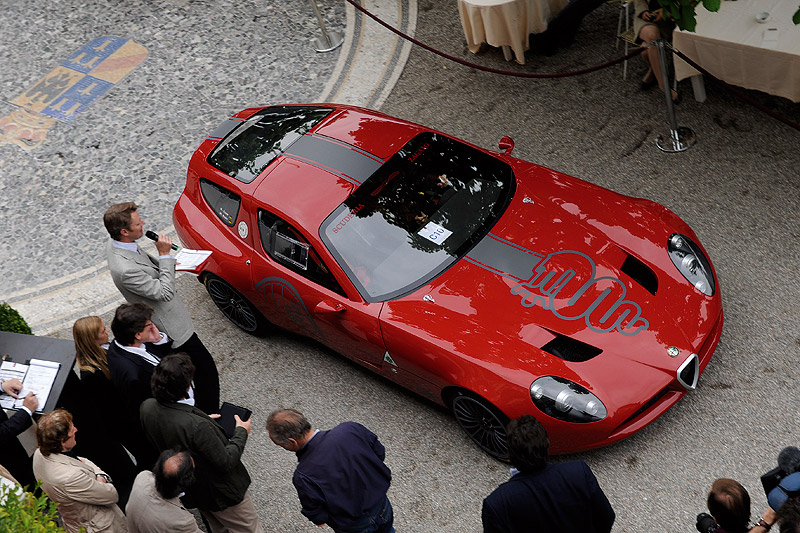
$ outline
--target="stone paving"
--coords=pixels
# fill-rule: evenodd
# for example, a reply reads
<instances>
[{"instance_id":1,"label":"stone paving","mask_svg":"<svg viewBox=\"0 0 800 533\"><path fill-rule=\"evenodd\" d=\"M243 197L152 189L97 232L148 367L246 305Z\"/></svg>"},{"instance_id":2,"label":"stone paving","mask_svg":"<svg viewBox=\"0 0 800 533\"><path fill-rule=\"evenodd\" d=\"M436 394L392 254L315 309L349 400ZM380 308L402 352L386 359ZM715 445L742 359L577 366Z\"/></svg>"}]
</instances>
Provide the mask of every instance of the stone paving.
<instances>
[{"instance_id":1,"label":"stone paving","mask_svg":"<svg viewBox=\"0 0 800 533\"><path fill-rule=\"evenodd\" d=\"M27 150L0 138L0 166L3 191L0 195L0 255L4 282L0 287L0 301L7 301L21 312L37 334L50 334L86 314L103 313L122 302L107 273L103 252L107 238L101 216L109 204L130 200L137 202L149 229L171 233L171 210L182 189L189 158L203 137L230 114L251 105L313 101L333 101L379 108L402 71L410 46L342 1L318 0L327 28L345 34L345 43L334 52L316 53L313 40L322 35L310 2L173 0L89 2L77 0L50 1L4 1L0 30L0 118L18 111L10 102L25 94L77 50L96 38L110 36L130 39L147 50L147 58L99 98L86 105L71 123L54 122L41 145ZM416 18L416 0L371 0L361 3L384 20L412 34Z\"/></svg>"}]
</instances>

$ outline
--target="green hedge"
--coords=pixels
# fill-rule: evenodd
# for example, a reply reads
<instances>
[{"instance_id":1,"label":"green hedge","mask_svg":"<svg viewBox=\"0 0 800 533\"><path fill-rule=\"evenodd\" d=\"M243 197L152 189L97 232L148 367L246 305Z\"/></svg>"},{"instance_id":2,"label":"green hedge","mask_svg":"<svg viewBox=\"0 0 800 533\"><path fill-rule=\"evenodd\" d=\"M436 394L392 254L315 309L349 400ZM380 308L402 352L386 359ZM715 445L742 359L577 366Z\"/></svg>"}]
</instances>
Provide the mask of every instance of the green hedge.
<instances>
[{"instance_id":1,"label":"green hedge","mask_svg":"<svg viewBox=\"0 0 800 533\"><path fill-rule=\"evenodd\" d=\"M4 331L31 335L32 331L23 317L5 301L0 304L0 331Z\"/></svg>"},{"instance_id":2,"label":"green hedge","mask_svg":"<svg viewBox=\"0 0 800 533\"><path fill-rule=\"evenodd\" d=\"M31 493L24 493L20 495L6 487L0 487L0 501L5 495L5 501L0 507L0 529L5 532L30 533L49 533L56 532L63 533L64 529L59 526L56 520L57 505L53 502L43 493L38 497Z\"/></svg>"}]
</instances>

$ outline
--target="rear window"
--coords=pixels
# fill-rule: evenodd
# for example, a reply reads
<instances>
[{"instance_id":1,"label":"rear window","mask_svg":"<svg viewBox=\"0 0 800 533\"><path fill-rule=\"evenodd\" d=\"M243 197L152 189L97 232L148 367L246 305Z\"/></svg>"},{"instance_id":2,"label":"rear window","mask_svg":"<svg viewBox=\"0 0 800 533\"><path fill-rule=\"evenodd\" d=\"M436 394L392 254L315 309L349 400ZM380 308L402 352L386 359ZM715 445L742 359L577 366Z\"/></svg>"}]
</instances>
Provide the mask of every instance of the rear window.
<instances>
[{"instance_id":1,"label":"rear window","mask_svg":"<svg viewBox=\"0 0 800 533\"><path fill-rule=\"evenodd\" d=\"M331 112L332 108L283 106L267 108L258 112L229 133L215 148L208 157L208 163L235 179L245 183L250 183L276 158L282 153L296 140L304 135Z\"/></svg>"}]
</instances>

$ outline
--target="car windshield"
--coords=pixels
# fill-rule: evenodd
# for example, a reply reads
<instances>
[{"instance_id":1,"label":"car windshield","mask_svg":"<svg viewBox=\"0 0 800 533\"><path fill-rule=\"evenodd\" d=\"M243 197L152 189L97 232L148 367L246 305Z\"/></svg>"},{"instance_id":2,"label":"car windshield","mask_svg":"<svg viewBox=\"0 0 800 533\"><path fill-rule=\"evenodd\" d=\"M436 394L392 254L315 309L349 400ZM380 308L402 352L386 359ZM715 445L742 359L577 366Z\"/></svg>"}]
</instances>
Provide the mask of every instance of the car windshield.
<instances>
[{"instance_id":1,"label":"car windshield","mask_svg":"<svg viewBox=\"0 0 800 533\"><path fill-rule=\"evenodd\" d=\"M505 209L513 194L514 178L511 167L499 159L443 135L429 132L416 136L368 179L324 221L319 234L366 301L384 301L402 296L432 279L461 257L488 232Z\"/></svg>"}]
</instances>

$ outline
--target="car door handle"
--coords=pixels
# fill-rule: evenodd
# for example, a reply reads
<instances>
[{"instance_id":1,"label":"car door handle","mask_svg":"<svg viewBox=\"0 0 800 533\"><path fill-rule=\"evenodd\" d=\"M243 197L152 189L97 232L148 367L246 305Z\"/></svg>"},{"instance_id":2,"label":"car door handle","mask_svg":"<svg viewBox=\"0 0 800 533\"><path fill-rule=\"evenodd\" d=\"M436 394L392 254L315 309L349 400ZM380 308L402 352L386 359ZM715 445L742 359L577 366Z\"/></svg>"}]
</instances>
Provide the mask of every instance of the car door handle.
<instances>
[{"instance_id":1,"label":"car door handle","mask_svg":"<svg viewBox=\"0 0 800 533\"><path fill-rule=\"evenodd\" d=\"M316 305L315 309L315 313L320 314L338 313L346 310L346 307L340 303L323 300Z\"/></svg>"}]
</instances>

